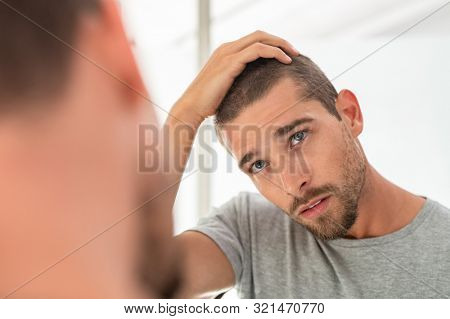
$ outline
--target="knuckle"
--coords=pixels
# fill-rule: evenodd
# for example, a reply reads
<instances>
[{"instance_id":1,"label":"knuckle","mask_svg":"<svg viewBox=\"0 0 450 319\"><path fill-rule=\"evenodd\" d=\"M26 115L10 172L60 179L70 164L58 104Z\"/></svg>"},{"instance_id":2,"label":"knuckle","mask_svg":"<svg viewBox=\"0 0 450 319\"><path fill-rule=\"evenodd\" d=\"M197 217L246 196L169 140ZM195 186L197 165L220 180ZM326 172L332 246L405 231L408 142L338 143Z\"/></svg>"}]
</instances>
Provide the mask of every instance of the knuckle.
<instances>
[{"instance_id":1,"label":"knuckle","mask_svg":"<svg viewBox=\"0 0 450 319\"><path fill-rule=\"evenodd\" d=\"M227 49L232 45L232 42L226 42L222 44L221 45L220 47L222 48L222 50Z\"/></svg>"},{"instance_id":2,"label":"knuckle","mask_svg":"<svg viewBox=\"0 0 450 319\"><path fill-rule=\"evenodd\" d=\"M222 43L222 44L218 46L214 52L216 54L221 54L227 47L228 49L229 44L227 41L226 43Z\"/></svg>"},{"instance_id":3,"label":"knuckle","mask_svg":"<svg viewBox=\"0 0 450 319\"><path fill-rule=\"evenodd\" d=\"M281 42L282 45L286 47L290 47L291 46L289 42L286 40L280 38Z\"/></svg>"},{"instance_id":4,"label":"knuckle","mask_svg":"<svg viewBox=\"0 0 450 319\"><path fill-rule=\"evenodd\" d=\"M261 50L265 49L266 46L262 43L260 42L256 42L258 43L253 44L254 48L258 49L256 50Z\"/></svg>"},{"instance_id":5,"label":"knuckle","mask_svg":"<svg viewBox=\"0 0 450 319\"><path fill-rule=\"evenodd\" d=\"M278 47L274 47L274 51L275 50L277 54L284 55L286 54L282 49Z\"/></svg>"},{"instance_id":6,"label":"knuckle","mask_svg":"<svg viewBox=\"0 0 450 319\"><path fill-rule=\"evenodd\" d=\"M264 31L260 30L256 30L254 33L254 35L259 36L264 36L266 33Z\"/></svg>"}]
</instances>

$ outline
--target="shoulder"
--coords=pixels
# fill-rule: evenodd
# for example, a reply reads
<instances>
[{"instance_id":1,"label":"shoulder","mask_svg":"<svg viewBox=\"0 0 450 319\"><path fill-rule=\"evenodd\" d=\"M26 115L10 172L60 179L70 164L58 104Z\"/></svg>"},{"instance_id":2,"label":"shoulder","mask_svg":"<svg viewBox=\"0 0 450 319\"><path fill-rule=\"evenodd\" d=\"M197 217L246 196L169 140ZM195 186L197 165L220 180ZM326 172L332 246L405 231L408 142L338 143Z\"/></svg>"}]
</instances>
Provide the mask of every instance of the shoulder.
<instances>
[{"instance_id":1,"label":"shoulder","mask_svg":"<svg viewBox=\"0 0 450 319\"><path fill-rule=\"evenodd\" d=\"M285 230L290 227L293 222L285 213L285 212L258 193L248 192L240 192L240 193L218 208L215 213L222 216L226 219L232 218L240 229L252 232L252 231L256 229L260 231L265 230L281 229Z\"/></svg>"},{"instance_id":2,"label":"shoulder","mask_svg":"<svg viewBox=\"0 0 450 319\"><path fill-rule=\"evenodd\" d=\"M450 210L446 207L437 201L427 198L421 214L416 217L416 227L414 227L415 235L420 241L429 246L433 246L440 249L447 249L450 253Z\"/></svg>"},{"instance_id":3,"label":"shoulder","mask_svg":"<svg viewBox=\"0 0 450 319\"><path fill-rule=\"evenodd\" d=\"M244 239L245 242L258 235L260 241L277 239L279 240L291 237L287 234L291 233L301 237L309 235L306 229L301 225L296 223L282 210L258 193L248 192L241 192L220 206L213 209L210 215L201 219L198 223L197 228L208 227L218 229L226 229L231 232L237 234L240 239Z\"/></svg>"},{"instance_id":4,"label":"shoulder","mask_svg":"<svg viewBox=\"0 0 450 319\"><path fill-rule=\"evenodd\" d=\"M431 199L427 199L426 205L428 212L428 220L436 227L445 229L448 233L449 229L450 225L450 209L443 205L439 202Z\"/></svg>"},{"instance_id":5,"label":"shoulder","mask_svg":"<svg viewBox=\"0 0 450 319\"><path fill-rule=\"evenodd\" d=\"M261 195L257 193L249 192L241 192L232 198L218 209L221 210L232 210L238 214L251 216L256 214L260 215L269 216L275 216L282 215L283 211L265 198Z\"/></svg>"}]
</instances>

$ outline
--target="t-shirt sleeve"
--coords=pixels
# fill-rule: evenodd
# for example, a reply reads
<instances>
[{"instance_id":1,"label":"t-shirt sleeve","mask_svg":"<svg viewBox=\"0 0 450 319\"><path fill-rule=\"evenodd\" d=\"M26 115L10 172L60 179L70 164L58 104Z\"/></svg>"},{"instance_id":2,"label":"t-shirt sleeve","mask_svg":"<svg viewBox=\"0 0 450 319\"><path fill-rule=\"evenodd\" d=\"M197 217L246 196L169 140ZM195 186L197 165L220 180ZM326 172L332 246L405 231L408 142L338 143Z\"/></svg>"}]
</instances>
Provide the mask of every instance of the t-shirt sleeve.
<instances>
[{"instance_id":1,"label":"t-shirt sleeve","mask_svg":"<svg viewBox=\"0 0 450 319\"><path fill-rule=\"evenodd\" d=\"M196 231L204 234L212 239L216 243L226 256L230 262L234 271L236 280L235 284L239 283L243 270L244 266L248 240L248 225L246 216L247 212L246 208L242 203L242 196L245 194L240 194L218 208L213 208L212 213L207 217L201 219L196 226L188 231Z\"/></svg>"}]
</instances>

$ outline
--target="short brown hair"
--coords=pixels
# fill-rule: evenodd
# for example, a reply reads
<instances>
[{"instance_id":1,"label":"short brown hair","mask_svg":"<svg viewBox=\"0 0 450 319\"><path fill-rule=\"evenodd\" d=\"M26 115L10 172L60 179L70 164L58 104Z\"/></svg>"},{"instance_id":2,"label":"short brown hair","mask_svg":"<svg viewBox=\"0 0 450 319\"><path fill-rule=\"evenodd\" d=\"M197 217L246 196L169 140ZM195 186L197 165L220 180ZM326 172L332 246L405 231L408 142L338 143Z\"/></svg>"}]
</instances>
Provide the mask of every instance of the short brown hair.
<instances>
[{"instance_id":1,"label":"short brown hair","mask_svg":"<svg viewBox=\"0 0 450 319\"><path fill-rule=\"evenodd\" d=\"M303 100L318 100L330 114L341 120L335 106L335 100L337 96L337 91L329 80L316 64L303 54L292 58L292 64L284 64L274 59L267 59L261 58L248 64L245 69L235 80L232 86L219 106L215 115L215 122L218 127L236 118L243 108L264 97L277 82L282 78L289 77L294 80L301 90Z\"/></svg>"},{"instance_id":2,"label":"short brown hair","mask_svg":"<svg viewBox=\"0 0 450 319\"><path fill-rule=\"evenodd\" d=\"M50 93L61 87L67 71L69 59L72 53L70 49L58 40L55 36L69 44L73 43L80 15L87 10L98 10L98 0L1 0L0 5L0 89L1 102L0 112L6 108L6 102L19 97L34 97Z\"/></svg>"}]
</instances>

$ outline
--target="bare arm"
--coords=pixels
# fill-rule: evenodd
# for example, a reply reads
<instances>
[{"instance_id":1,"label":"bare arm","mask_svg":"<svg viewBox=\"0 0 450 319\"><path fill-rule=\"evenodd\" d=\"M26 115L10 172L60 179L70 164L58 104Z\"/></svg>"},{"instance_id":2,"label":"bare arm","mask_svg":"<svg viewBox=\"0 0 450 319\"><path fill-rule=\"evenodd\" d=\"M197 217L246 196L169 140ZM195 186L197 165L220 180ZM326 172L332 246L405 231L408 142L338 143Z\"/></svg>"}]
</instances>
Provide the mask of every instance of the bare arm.
<instances>
[{"instance_id":1,"label":"bare arm","mask_svg":"<svg viewBox=\"0 0 450 319\"><path fill-rule=\"evenodd\" d=\"M182 287L178 294L179 298L213 298L233 287L235 282L235 276L232 267L230 263L222 251L213 240L203 234L193 231L189 231L177 236L176 241L179 248L183 249L184 259L182 273L184 280Z\"/></svg>"}]
</instances>

